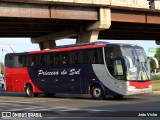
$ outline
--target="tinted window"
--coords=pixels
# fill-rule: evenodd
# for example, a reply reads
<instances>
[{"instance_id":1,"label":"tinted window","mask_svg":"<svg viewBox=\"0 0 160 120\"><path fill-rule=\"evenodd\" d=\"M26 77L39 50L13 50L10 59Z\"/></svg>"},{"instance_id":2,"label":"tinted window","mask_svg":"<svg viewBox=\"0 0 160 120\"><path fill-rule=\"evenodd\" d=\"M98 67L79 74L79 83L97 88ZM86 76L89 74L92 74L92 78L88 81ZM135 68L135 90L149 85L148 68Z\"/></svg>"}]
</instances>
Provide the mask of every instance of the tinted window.
<instances>
[{"instance_id":1,"label":"tinted window","mask_svg":"<svg viewBox=\"0 0 160 120\"><path fill-rule=\"evenodd\" d=\"M5 66L8 67L13 67L13 55L8 54L8 55L5 56Z\"/></svg>"},{"instance_id":2,"label":"tinted window","mask_svg":"<svg viewBox=\"0 0 160 120\"><path fill-rule=\"evenodd\" d=\"M68 52L62 52L64 53L60 53L60 64L66 65L64 64L70 64L68 63L69 61L68 56Z\"/></svg>"},{"instance_id":3,"label":"tinted window","mask_svg":"<svg viewBox=\"0 0 160 120\"><path fill-rule=\"evenodd\" d=\"M70 51L68 55L69 55L69 64L78 64L78 56L77 51Z\"/></svg>"},{"instance_id":4,"label":"tinted window","mask_svg":"<svg viewBox=\"0 0 160 120\"><path fill-rule=\"evenodd\" d=\"M38 64L38 56L36 55L30 55L28 56L27 57L27 66L37 66Z\"/></svg>"},{"instance_id":5,"label":"tinted window","mask_svg":"<svg viewBox=\"0 0 160 120\"><path fill-rule=\"evenodd\" d=\"M5 60L5 66L8 67L25 67L26 65L26 56L24 55L6 55Z\"/></svg>"},{"instance_id":6,"label":"tinted window","mask_svg":"<svg viewBox=\"0 0 160 120\"><path fill-rule=\"evenodd\" d=\"M66 52L59 52L51 53L37 54L25 56L26 55L7 55L5 59L6 66L11 67L16 67L33 66L48 66L61 65L78 64L103 64L103 59L102 48L97 48L99 49L92 49L78 50Z\"/></svg>"}]
</instances>

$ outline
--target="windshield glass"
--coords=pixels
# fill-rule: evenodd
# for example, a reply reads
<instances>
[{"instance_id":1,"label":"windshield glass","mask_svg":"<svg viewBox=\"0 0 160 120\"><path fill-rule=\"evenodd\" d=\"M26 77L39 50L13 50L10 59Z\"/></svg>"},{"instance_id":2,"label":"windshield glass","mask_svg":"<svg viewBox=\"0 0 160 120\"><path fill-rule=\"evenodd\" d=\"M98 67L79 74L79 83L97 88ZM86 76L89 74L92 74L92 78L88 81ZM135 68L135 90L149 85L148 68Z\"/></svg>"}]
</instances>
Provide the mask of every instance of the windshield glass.
<instances>
[{"instance_id":1,"label":"windshield glass","mask_svg":"<svg viewBox=\"0 0 160 120\"><path fill-rule=\"evenodd\" d=\"M149 67L149 63L147 59L147 57L143 49L143 48L136 46L122 46L122 53L125 58L125 64L127 69L126 74L127 80L148 80L150 79L149 70L150 72Z\"/></svg>"}]
</instances>

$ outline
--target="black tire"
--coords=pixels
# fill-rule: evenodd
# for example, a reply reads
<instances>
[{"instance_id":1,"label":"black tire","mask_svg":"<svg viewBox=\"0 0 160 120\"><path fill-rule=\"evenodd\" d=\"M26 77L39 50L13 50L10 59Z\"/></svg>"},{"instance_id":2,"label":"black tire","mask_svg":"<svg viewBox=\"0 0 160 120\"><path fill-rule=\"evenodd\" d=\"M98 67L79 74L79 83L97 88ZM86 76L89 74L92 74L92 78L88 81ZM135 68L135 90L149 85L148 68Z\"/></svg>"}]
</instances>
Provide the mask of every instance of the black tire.
<instances>
[{"instance_id":1,"label":"black tire","mask_svg":"<svg viewBox=\"0 0 160 120\"><path fill-rule=\"evenodd\" d=\"M97 99L104 99L104 95L102 89L100 85L95 85L91 88L91 92L92 98Z\"/></svg>"},{"instance_id":2,"label":"black tire","mask_svg":"<svg viewBox=\"0 0 160 120\"><path fill-rule=\"evenodd\" d=\"M115 99L121 99L125 96L121 95L116 95L112 97Z\"/></svg>"},{"instance_id":3,"label":"black tire","mask_svg":"<svg viewBox=\"0 0 160 120\"><path fill-rule=\"evenodd\" d=\"M39 95L35 93L34 94L33 89L31 85L27 85L25 89L25 93L27 97L35 97Z\"/></svg>"}]
</instances>

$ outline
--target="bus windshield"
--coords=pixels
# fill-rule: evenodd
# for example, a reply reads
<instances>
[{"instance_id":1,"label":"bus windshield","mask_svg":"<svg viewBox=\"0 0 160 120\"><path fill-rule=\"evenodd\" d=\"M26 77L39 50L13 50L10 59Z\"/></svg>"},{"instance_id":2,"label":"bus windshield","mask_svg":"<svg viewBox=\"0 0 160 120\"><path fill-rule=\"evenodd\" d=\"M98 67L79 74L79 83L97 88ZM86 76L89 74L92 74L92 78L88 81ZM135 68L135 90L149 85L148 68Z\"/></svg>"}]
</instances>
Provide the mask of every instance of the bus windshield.
<instances>
[{"instance_id":1,"label":"bus windshield","mask_svg":"<svg viewBox=\"0 0 160 120\"><path fill-rule=\"evenodd\" d=\"M149 60L148 62L147 57L144 50L143 49L143 48L136 46L131 47L123 46L122 47L122 55L126 57L125 58L126 71L127 69L126 74L127 80L148 80L150 79L149 70L150 72L149 67Z\"/></svg>"}]
</instances>

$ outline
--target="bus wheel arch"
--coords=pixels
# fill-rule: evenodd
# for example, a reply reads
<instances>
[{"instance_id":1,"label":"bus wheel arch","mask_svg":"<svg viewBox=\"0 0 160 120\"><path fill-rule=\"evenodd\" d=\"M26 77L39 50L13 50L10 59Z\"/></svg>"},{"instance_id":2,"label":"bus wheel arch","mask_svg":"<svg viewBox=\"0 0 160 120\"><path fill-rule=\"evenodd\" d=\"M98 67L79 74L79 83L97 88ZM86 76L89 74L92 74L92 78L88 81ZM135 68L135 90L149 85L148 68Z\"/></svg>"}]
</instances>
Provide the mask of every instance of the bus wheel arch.
<instances>
[{"instance_id":1,"label":"bus wheel arch","mask_svg":"<svg viewBox=\"0 0 160 120\"><path fill-rule=\"evenodd\" d=\"M90 87L90 93L92 96L92 98L97 99L104 99L105 95L104 89L102 85L98 83L93 83Z\"/></svg>"},{"instance_id":2,"label":"bus wheel arch","mask_svg":"<svg viewBox=\"0 0 160 120\"><path fill-rule=\"evenodd\" d=\"M25 87L24 88L25 93L27 97L35 97L39 95L35 93L34 92L33 86L29 83L26 83Z\"/></svg>"}]
</instances>

